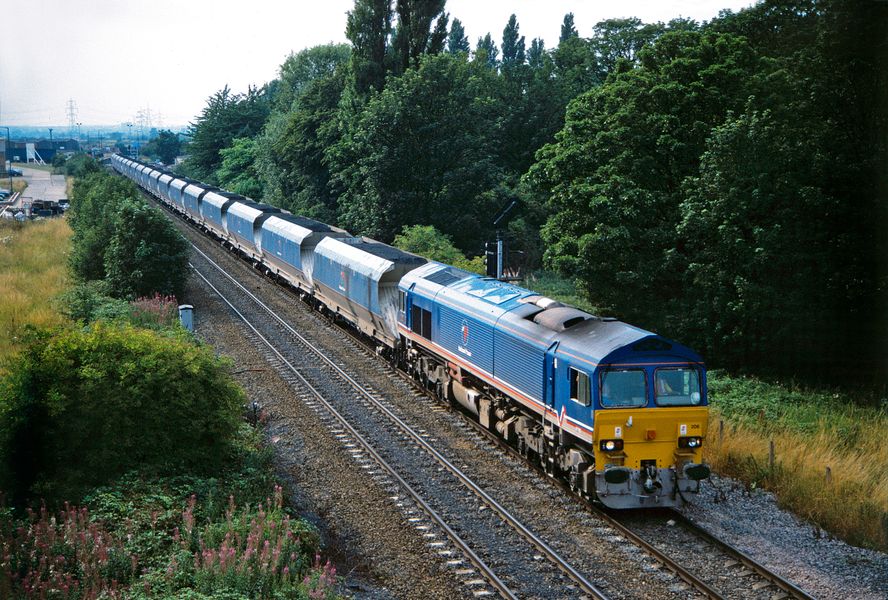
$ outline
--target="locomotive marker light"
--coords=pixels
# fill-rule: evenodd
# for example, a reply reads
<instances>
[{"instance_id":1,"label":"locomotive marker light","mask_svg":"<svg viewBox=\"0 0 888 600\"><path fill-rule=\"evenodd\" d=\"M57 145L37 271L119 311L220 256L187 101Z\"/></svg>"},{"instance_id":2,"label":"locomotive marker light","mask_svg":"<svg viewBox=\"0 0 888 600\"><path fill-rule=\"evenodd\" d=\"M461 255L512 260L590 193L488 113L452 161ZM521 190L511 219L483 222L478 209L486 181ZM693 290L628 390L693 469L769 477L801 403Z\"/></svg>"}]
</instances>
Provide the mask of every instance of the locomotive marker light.
<instances>
[{"instance_id":1,"label":"locomotive marker light","mask_svg":"<svg viewBox=\"0 0 888 600\"><path fill-rule=\"evenodd\" d=\"M623 440L619 439L612 439L610 440L602 440L600 443L600 447L602 451L607 452L615 452L623 450Z\"/></svg>"}]
</instances>

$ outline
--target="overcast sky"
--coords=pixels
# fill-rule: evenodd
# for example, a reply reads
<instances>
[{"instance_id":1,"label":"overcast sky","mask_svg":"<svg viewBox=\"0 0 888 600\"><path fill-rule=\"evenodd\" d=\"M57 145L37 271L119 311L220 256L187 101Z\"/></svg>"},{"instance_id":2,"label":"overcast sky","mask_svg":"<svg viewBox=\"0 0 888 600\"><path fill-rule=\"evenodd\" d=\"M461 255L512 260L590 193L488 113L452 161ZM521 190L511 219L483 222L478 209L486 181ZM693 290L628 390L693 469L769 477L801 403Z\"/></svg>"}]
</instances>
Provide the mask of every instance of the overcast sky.
<instances>
[{"instance_id":1,"label":"overcast sky","mask_svg":"<svg viewBox=\"0 0 888 600\"><path fill-rule=\"evenodd\" d=\"M51 0L3 1L3 47L0 53L0 125L67 125L66 106L72 98L77 106L76 120L87 126L133 121L138 111L150 109L155 126L187 125L202 108L207 97L227 84L235 91L244 91L249 84L262 84L274 78L280 64L290 52L330 42L346 42L344 34L347 11L354 5L351 0ZM747 0L447 0L446 12L462 21L473 48L478 37L490 32L498 44L504 27L511 13L516 13L521 33L528 41L541 36L550 48L557 43L563 15L573 11L580 36L589 36L595 23L606 18L637 16L646 22L667 21L679 15L701 21L712 19L723 7L737 10L753 3Z\"/></svg>"}]
</instances>

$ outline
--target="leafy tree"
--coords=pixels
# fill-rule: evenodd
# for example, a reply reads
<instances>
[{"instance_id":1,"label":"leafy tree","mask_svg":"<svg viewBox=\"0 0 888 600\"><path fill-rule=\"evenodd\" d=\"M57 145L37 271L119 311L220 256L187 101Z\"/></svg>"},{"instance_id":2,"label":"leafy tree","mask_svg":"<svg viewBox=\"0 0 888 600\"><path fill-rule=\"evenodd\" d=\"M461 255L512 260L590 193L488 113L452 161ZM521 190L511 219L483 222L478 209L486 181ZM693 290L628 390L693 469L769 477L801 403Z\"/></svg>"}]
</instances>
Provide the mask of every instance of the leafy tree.
<instances>
[{"instance_id":1,"label":"leafy tree","mask_svg":"<svg viewBox=\"0 0 888 600\"><path fill-rule=\"evenodd\" d=\"M260 88L250 87L246 94L233 94L226 85L222 90L211 96L201 114L191 126L189 131L191 138L188 148L189 152L185 168L187 174L203 181L215 184L215 173L222 163L221 150L230 146L233 139L241 137L253 137L261 131L270 112L270 103L268 87Z\"/></svg>"},{"instance_id":2,"label":"leafy tree","mask_svg":"<svg viewBox=\"0 0 888 600\"><path fill-rule=\"evenodd\" d=\"M395 237L394 245L403 250L422 256L431 260L448 264L472 272L481 274L485 272L483 257L469 259L457 248L453 244L449 237L443 234L434 227L421 225L409 226L405 225L401 233Z\"/></svg>"},{"instance_id":3,"label":"leafy tree","mask_svg":"<svg viewBox=\"0 0 888 600\"><path fill-rule=\"evenodd\" d=\"M622 60L634 63L641 49L650 44L667 29L661 23L653 24L644 24L639 18L625 18L623 19L609 19L596 24L591 42L597 61L599 79L604 80L606 76L617 68L618 61Z\"/></svg>"},{"instance_id":4,"label":"leafy tree","mask_svg":"<svg viewBox=\"0 0 888 600\"><path fill-rule=\"evenodd\" d=\"M524 36L519 36L519 24L518 26L516 15L512 14L503 32L502 47L502 63L504 69L510 69L523 64L525 60L525 40Z\"/></svg>"},{"instance_id":5,"label":"leafy tree","mask_svg":"<svg viewBox=\"0 0 888 600\"><path fill-rule=\"evenodd\" d=\"M66 176L77 177L82 177L100 171L101 167L98 162L86 153L76 153L64 162L64 168Z\"/></svg>"},{"instance_id":6,"label":"leafy tree","mask_svg":"<svg viewBox=\"0 0 888 600\"><path fill-rule=\"evenodd\" d=\"M560 43L564 42L571 38L578 37L578 32L574 24L574 13L567 13L564 18L561 27L559 42Z\"/></svg>"},{"instance_id":7,"label":"leafy tree","mask_svg":"<svg viewBox=\"0 0 888 600\"><path fill-rule=\"evenodd\" d=\"M445 0L396 0L397 25L392 41L396 73L401 73L409 67L418 64L419 57L426 53L435 54L443 50L447 34L448 15L443 13Z\"/></svg>"},{"instance_id":8,"label":"leafy tree","mask_svg":"<svg viewBox=\"0 0 888 600\"><path fill-rule=\"evenodd\" d=\"M594 50L590 41L576 36L572 36L561 42L551 55L555 68L555 75L560 93L565 99L565 103L574 98L600 84L599 69Z\"/></svg>"},{"instance_id":9,"label":"leafy tree","mask_svg":"<svg viewBox=\"0 0 888 600\"><path fill-rule=\"evenodd\" d=\"M348 13L346 31L346 37L352 42L351 63L355 89L360 94L364 94L371 90L380 90L384 85L386 69L385 65L386 43L391 30L392 13L391 8L391 0L356 0L354 9Z\"/></svg>"},{"instance_id":10,"label":"leafy tree","mask_svg":"<svg viewBox=\"0 0 888 600\"><path fill-rule=\"evenodd\" d=\"M668 315L681 313L675 302L680 295L682 274L685 267L671 252L677 246L676 227L680 218L681 181L696 173L708 133L732 110L741 109L748 96L756 93L760 61L744 39L722 34L679 31L665 34L640 57L641 67L613 74L605 84L575 99L569 107L564 129L556 136L558 141L540 151L538 163L531 169L531 180L548 200L551 216L543 230L548 264L566 275L579 278L598 305L668 334L676 330Z\"/></svg>"},{"instance_id":11,"label":"leafy tree","mask_svg":"<svg viewBox=\"0 0 888 600\"><path fill-rule=\"evenodd\" d=\"M346 72L342 68L332 75L312 80L287 113L274 113L256 144L256 164L265 192L266 200L296 213L316 218L327 223L337 223L337 196L330 187L331 175L325 153L331 153L341 136L338 124L341 115L340 104L346 85Z\"/></svg>"},{"instance_id":12,"label":"leafy tree","mask_svg":"<svg viewBox=\"0 0 888 600\"><path fill-rule=\"evenodd\" d=\"M501 177L495 154L496 100L491 95L496 75L484 67L447 54L424 57L420 66L391 81L381 93L371 99L350 132L326 154L342 194L339 200L341 226L390 242L405 224L428 224L451 236L458 247L469 249L479 247L492 207L499 204L497 184Z\"/></svg>"},{"instance_id":13,"label":"leafy tree","mask_svg":"<svg viewBox=\"0 0 888 600\"><path fill-rule=\"evenodd\" d=\"M187 276L188 246L186 241L159 210L142 203L122 202L117 208L113 223L113 234L107 242L108 246L104 256L105 270L112 295L124 298L150 296L156 293L181 297Z\"/></svg>"},{"instance_id":14,"label":"leafy tree","mask_svg":"<svg viewBox=\"0 0 888 600\"><path fill-rule=\"evenodd\" d=\"M230 147L221 150L222 162L215 175L215 180L225 189L252 198L261 198L263 190L261 181L255 165L256 153L256 141L251 138L235 138Z\"/></svg>"},{"instance_id":15,"label":"leafy tree","mask_svg":"<svg viewBox=\"0 0 888 600\"><path fill-rule=\"evenodd\" d=\"M337 69L349 62L351 55L351 47L346 44L335 44L331 43L306 49L296 53L291 53L280 67L280 82L275 97L275 106L280 110L285 111L289 110L294 100L298 99L310 83L317 79L332 76Z\"/></svg>"},{"instance_id":16,"label":"leafy tree","mask_svg":"<svg viewBox=\"0 0 888 600\"><path fill-rule=\"evenodd\" d=\"M182 145L178 135L168 130L160 130L157 136L148 142L142 149L142 153L148 156L159 160L165 164L172 164L181 151Z\"/></svg>"},{"instance_id":17,"label":"leafy tree","mask_svg":"<svg viewBox=\"0 0 888 600\"><path fill-rule=\"evenodd\" d=\"M208 348L196 345L186 337L96 324L86 329L72 329L54 334L35 332L0 387L0 483L18 505L28 497L43 497L50 501L75 498L82 492L137 468L145 472L174 472L182 467L198 473L214 472L224 465L238 427L242 393L226 371L228 366Z\"/></svg>"},{"instance_id":18,"label":"leafy tree","mask_svg":"<svg viewBox=\"0 0 888 600\"><path fill-rule=\"evenodd\" d=\"M103 172L97 172L75 180L70 200L71 207L67 214L67 219L73 230L72 247L68 265L78 281L102 280L106 277L105 258L109 240L114 235L115 215L123 202L140 202L139 193L131 181L118 177L113 177Z\"/></svg>"},{"instance_id":19,"label":"leafy tree","mask_svg":"<svg viewBox=\"0 0 888 600\"><path fill-rule=\"evenodd\" d=\"M493 69L497 69L499 64L498 57L498 50L489 32L484 38L479 38L475 50L475 60Z\"/></svg>"},{"instance_id":20,"label":"leafy tree","mask_svg":"<svg viewBox=\"0 0 888 600\"><path fill-rule=\"evenodd\" d=\"M443 234L431 225L417 225L411 226L405 225L400 233L394 238L394 245L401 249L424 257L429 259L451 265L455 265L459 262L465 260L464 254L457 248L453 244L449 237Z\"/></svg>"},{"instance_id":21,"label":"leafy tree","mask_svg":"<svg viewBox=\"0 0 888 600\"><path fill-rule=\"evenodd\" d=\"M528 65L535 70L541 68L543 65L545 53L545 48L544 41L540 38L535 38L532 42L527 54Z\"/></svg>"},{"instance_id":22,"label":"leafy tree","mask_svg":"<svg viewBox=\"0 0 888 600\"><path fill-rule=\"evenodd\" d=\"M447 51L452 54L464 53L468 54L471 50L468 38L465 33L464 27L460 20L455 18L452 23L450 32L447 41Z\"/></svg>"}]
</instances>

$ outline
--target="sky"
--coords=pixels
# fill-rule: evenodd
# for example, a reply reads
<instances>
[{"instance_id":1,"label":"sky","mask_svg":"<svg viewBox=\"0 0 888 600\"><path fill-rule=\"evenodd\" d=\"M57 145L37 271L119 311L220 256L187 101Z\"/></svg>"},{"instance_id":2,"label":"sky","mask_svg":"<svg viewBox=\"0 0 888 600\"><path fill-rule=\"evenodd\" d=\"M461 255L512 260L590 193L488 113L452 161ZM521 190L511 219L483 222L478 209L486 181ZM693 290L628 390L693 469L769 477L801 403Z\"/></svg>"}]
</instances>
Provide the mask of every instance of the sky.
<instances>
[{"instance_id":1,"label":"sky","mask_svg":"<svg viewBox=\"0 0 888 600\"><path fill-rule=\"evenodd\" d=\"M345 42L346 13L353 7L353 0L77 0L31 0L24 2L3 1L3 47L0 53L0 125L67 125L69 100L76 106L75 121L88 125L112 125L135 121L139 112L150 115L153 127L185 126L199 114L209 96L227 84L236 92L271 80L288 54L320 44ZM447 0L446 12L462 21L472 46L489 31L498 44L510 14L517 15L520 31L527 41L541 36L548 47L556 46L564 14L573 11L579 35L589 37L596 22L609 18L637 16L646 22L665 21L680 16L702 21L709 20L725 7L736 11L752 4L753 0Z\"/></svg>"}]
</instances>

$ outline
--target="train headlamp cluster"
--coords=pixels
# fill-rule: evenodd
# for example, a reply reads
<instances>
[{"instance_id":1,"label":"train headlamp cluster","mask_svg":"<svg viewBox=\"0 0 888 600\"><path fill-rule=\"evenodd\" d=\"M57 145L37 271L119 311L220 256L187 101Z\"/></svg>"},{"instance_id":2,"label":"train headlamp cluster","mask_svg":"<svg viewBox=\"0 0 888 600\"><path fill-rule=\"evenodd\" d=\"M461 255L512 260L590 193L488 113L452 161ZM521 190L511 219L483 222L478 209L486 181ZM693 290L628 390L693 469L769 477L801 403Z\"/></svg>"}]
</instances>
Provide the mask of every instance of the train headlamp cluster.
<instances>
[{"instance_id":1,"label":"train headlamp cluster","mask_svg":"<svg viewBox=\"0 0 888 600\"><path fill-rule=\"evenodd\" d=\"M605 452L615 452L623 450L623 439L609 439L607 440L601 440L599 445L601 450Z\"/></svg>"},{"instance_id":2,"label":"train headlamp cluster","mask_svg":"<svg viewBox=\"0 0 888 600\"><path fill-rule=\"evenodd\" d=\"M678 442L678 446L681 448L696 449L701 447L703 442L702 437L694 436L688 437L679 437Z\"/></svg>"}]
</instances>

